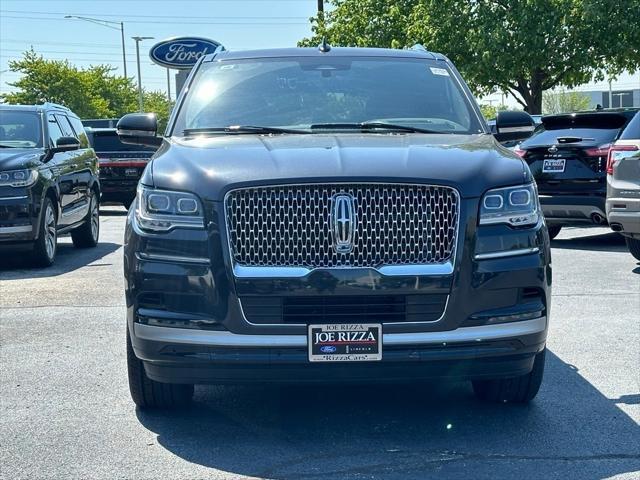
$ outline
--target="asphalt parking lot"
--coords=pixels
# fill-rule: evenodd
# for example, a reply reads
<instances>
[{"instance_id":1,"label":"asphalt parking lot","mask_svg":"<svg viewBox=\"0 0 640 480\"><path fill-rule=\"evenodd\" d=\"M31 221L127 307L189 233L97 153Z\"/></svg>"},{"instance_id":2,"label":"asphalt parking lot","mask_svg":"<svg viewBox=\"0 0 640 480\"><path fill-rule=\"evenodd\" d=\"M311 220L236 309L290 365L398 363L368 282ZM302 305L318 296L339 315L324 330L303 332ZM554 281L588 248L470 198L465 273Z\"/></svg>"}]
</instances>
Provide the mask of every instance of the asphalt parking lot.
<instances>
[{"instance_id":1,"label":"asphalt parking lot","mask_svg":"<svg viewBox=\"0 0 640 480\"><path fill-rule=\"evenodd\" d=\"M476 402L469 385L442 383L348 388L244 387L197 387L194 407L181 413L137 412L128 394L125 361L125 331L121 249L125 210L110 206L102 212L101 243L97 249L75 251L67 237L61 240L57 262L51 269L29 269L20 258L0 258L0 422L0 477L5 478L268 478L275 479L358 478L561 478L565 479L640 478L640 266L627 251L622 238L605 228L565 229L553 244L554 289L546 375L539 396L529 406L489 405Z\"/></svg>"}]
</instances>

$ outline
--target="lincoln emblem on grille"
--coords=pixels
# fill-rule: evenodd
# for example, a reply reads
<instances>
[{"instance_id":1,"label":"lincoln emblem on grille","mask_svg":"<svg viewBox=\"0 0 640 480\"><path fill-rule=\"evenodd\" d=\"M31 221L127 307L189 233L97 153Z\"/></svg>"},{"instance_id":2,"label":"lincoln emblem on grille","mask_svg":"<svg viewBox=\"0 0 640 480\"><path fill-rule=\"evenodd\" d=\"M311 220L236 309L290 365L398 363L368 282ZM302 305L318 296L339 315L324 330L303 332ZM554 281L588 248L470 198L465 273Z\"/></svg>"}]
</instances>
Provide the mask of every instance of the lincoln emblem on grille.
<instances>
[{"instance_id":1,"label":"lincoln emblem on grille","mask_svg":"<svg viewBox=\"0 0 640 480\"><path fill-rule=\"evenodd\" d=\"M352 196L348 194L336 194L333 198L333 205L331 219L331 227L333 234L334 248L337 253L347 254L351 252L353 248L353 237L355 225L355 215L354 200Z\"/></svg>"}]
</instances>

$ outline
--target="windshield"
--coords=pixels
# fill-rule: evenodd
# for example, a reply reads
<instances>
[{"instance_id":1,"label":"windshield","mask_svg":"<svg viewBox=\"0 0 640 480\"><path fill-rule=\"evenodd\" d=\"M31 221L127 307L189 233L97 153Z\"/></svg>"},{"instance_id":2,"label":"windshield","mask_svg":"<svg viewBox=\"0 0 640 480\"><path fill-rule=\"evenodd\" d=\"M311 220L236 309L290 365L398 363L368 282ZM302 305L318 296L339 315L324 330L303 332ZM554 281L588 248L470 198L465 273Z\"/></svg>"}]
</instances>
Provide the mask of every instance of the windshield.
<instances>
[{"instance_id":1,"label":"windshield","mask_svg":"<svg viewBox=\"0 0 640 480\"><path fill-rule=\"evenodd\" d=\"M0 146L14 148L28 148L41 147L42 143L42 139L40 123L40 116L34 112L28 112L5 110L0 110Z\"/></svg>"},{"instance_id":2,"label":"windshield","mask_svg":"<svg viewBox=\"0 0 640 480\"><path fill-rule=\"evenodd\" d=\"M345 128L345 124L378 122L407 126L438 132L466 134L483 132L480 122L452 72L440 62L421 59L357 58L303 58L289 58L234 60L203 63L178 114L173 131L175 135L183 135L185 130L222 128L237 125L245 125L294 129L309 129L313 126L313 132Z\"/></svg>"}]
</instances>

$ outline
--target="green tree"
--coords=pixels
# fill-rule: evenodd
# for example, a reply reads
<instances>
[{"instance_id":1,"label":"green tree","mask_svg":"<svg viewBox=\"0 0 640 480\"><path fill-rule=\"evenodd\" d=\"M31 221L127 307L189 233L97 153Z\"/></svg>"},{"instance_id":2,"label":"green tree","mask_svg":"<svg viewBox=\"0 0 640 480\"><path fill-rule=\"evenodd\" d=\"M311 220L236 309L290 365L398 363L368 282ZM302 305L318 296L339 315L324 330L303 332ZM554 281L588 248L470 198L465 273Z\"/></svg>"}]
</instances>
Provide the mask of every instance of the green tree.
<instances>
[{"instance_id":1,"label":"green tree","mask_svg":"<svg viewBox=\"0 0 640 480\"><path fill-rule=\"evenodd\" d=\"M543 113L548 114L565 113L569 113L588 109L590 105L590 101L589 97L578 92L569 92L563 89L556 92L544 92L543 97Z\"/></svg>"},{"instance_id":2,"label":"green tree","mask_svg":"<svg viewBox=\"0 0 640 480\"><path fill-rule=\"evenodd\" d=\"M173 102L169 102L167 96L164 92L156 91L145 91L143 95L144 97L144 111L156 113L158 118L158 131L161 135L166 127L171 110L173 106Z\"/></svg>"},{"instance_id":3,"label":"green tree","mask_svg":"<svg viewBox=\"0 0 640 480\"><path fill-rule=\"evenodd\" d=\"M476 0L472 1L450 0L329 0L331 6L322 18L312 18L313 37L299 42L303 45L317 45L324 35L332 45L384 47L398 48L420 43L430 50L442 52L449 56L478 95L491 93L497 90L510 92L527 111L534 114L542 112L542 91L563 85L570 88L594 79L601 80L606 73L616 73L626 69L634 71L640 67L640 22L638 18L640 0Z\"/></svg>"},{"instance_id":4,"label":"green tree","mask_svg":"<svg viewBox=\"0 0 640 480\"><path fill-rule=\"evenodd\" d=\"M488 104L484 104L480 103L479 106L482 113L486 120L490 120L496 118L498 112L501 111L508 110L508 107L505 105L499 105L495 106Z\"/></svg>"},{"instance_id":5,"label":"green tree","mask_svg":"<svg viewBox=\"0 0 640 480\"><path fill-rule=\"evenodd\" d=\"M10 85L17 88L17 91L4 94L1 97L4 102L12 104L34 104L48 101L65 105L82 118L103 118L116 117L136 109L136 91L131 79L127 79L110 74L113 69L106 65L92 66L86 69L79 69L66 60L46 60L32 49L25 52L21 59L9 61L11 71L21 73L21 77Z\"/></svg>"}]
</instances>

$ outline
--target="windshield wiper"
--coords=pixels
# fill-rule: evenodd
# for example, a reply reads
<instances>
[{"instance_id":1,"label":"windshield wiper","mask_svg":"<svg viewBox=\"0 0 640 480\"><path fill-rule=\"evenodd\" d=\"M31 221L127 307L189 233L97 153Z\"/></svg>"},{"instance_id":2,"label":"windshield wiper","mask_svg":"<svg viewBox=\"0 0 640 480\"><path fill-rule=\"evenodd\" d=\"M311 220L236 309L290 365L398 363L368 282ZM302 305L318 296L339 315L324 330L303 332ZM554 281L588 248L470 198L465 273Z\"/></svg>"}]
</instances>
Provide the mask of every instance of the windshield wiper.
<instances>
[{"instance_id":1,"label":"windshield wiper","mask_svg":"<svg viewBox=\"0 0 640 480\"><path fill-rule=\"evenodd\" d=\"M442 133L441 131L431 130L405 125L382 122L363 122L359 123L326 123L312 124L309 128L312 130L317 130L324 129L328 130L339 129L347 129L364 131L381 129L382 130L392 130L416 133Z\"/></svg>"},{"instance_id":2,"label":"windshield wiper","mask_svg":"<svg viewBox=\"0 0 640 480\"><path fill-rule=\"evenodd\" d=\"M183 132L184 135L188 135L212 133L238 133L271 134L305 134L310 132L303 130L292 129L277 127L247 125L231 125L233 126L219 127L209 127L185 129Z\"/></svg>"},{"instance_id":3,"label":"windshield wiper","mask_svg":"<svg viewBox=\"0 0 640 480\"><path fill-rule=\"evenodd\" d=\"M0 148L18 148L10 145L6 145L0 144Z\"/></svg>"}]
</instances>

